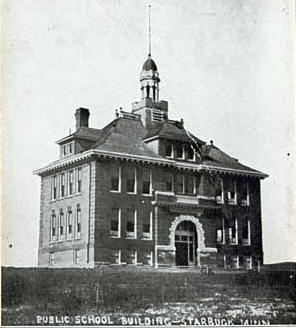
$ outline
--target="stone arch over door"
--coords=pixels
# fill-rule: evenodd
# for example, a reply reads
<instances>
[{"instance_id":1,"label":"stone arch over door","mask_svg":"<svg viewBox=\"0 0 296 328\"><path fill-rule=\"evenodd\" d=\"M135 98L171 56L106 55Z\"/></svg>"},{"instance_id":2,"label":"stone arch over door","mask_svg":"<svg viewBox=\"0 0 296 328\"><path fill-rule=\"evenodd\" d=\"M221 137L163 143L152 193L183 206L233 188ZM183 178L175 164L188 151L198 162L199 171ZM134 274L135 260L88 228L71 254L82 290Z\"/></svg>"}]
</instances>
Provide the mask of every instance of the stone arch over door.
<instances>
[{"instance_id":1,"label":"stone arch over door","mask_svg":"<svg viewBox=\"0 0 296 328\"><path fill-rule=\"evenodd\" d=\"M197 217L189 215L180 215L175 218L171 224L171 226L169 230L169 234L170 244L171 249L175 249L175 232L178 225L183 221L189 221L193 223L195 225L197 234L197 250L196 248L197 254L197 265L200 266L200 252L206 249L205 242L205 238L203 226Z\"/></svg>"}]
</instances>

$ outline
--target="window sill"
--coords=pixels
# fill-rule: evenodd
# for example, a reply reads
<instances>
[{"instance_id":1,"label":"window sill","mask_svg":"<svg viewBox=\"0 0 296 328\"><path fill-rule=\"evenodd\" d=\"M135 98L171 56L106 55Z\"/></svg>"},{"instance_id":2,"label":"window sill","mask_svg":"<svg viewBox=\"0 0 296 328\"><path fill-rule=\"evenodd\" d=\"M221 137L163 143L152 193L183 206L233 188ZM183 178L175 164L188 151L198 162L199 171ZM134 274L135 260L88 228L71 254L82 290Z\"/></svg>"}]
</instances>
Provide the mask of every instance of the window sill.
<instances>
[{"instance_id":1,"label":"window sill","mask_svg":"<svg viewBox=\"0 0 296 328\"><path fill-rule=\"evenodd\" d=\"M117 190L110 190L111 193L121 193L121 191Z\"/></svg>"},{"instance_id":2,"label":"window sill","mask_svg":"<svg viewBox=\"0 0 296 328\"><path fill-rule=\"evenodd\" d=\"M127 192L127 194L132 195L137 195L137 193L135 192Z\"/></svg>"},{"instance_id":3,"label":"window sill","mask_svg":"<svg viewBox=\"0 0 296 328\"><path fill-rule=\"evenodd\" d=\"M231 202L229 200L227 204L230 205L237 205L237 202Z\"/></svg>"},{"instance_id":4,"label":"window sill","mask_svg":"<svg viewBox=\"0 0 296 328\"><path fill-rule=\"evenodd\" d=\"M239 244L237 242L233 243L229 242L228 245L233 246L237 246Z\"/></svg>"},{"instance_id":5,"label":"window sill","mask_svg":"<svg viewBox=\"0 0 296 328\"><path fill-rule=\"evenodd\" d=\"M150 194L142 194L144 193L140 194L145 197L152 197L154 195Z\"/></svg>"},{"instance_id":6,"label":"window sill","mask_svg":"<svg viewBox=\"0 0 296 328\"><path fill-rule=\"evenodd\" d=\"M82 195L82 192L78 192L80 193L74 193L76 194L69 195L62 197L50 200L50 203L54 202L59 201L65 200L70 198Z\"/></svg>"},{"instance_id":7,"label":"window sill","mask_svg":"<svg viewBox=\"0 0 296 328\"><path fill-rule=\"evenodd\" d=\"M154 239L151 237L142 237L141 240L153 241L152 240Z\"/></svg>"},{"instance_id":8,"label":"window sill","mask_svg":"<svg viewBox=\"0 0 296 328\"><path fill-rule=\"evenodd\" d=\"M241 206L249 206L249 203L240 203Z\"/></svg>"},{"instance_id":9,"label":"window sill","mask_svg":"<svg viewBox=\"0 0 296 328\"><path fill-rule=\"evenodd\" d=\"M109 238L118 239L122 237L119 236L109 235Z\"/></svg>"},{"instance_id":10,"label":"window sill","mask_svg":"<svg viewBox=\"0 0 296 328\"><path fill-rule=\"evenodd\" d=\"M138 238L134 237L126 236L127 237L124 239L134 240Z\"/></svg>"}]
</instances>

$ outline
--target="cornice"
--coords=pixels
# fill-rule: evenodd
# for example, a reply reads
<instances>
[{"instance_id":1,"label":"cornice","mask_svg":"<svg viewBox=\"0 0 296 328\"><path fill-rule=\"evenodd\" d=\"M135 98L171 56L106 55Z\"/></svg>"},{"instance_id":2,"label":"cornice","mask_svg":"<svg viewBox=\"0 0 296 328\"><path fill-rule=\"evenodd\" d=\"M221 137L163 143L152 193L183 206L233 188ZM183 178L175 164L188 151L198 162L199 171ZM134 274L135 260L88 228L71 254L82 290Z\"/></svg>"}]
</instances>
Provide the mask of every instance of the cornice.
<instances>
[{"instance_id":1,"label":"cornice","mask_svg":"<svg viewBox=\"0 0 296 328\"><path fill-rule=\"evenodd\" d=\"M259 172L256 172L244 170L240 170L213 166L195 163L189 163L176 161L171 159L163 158L151 157L147 156L130 154L126 153L109 151L100 150L92 149L79 154L56 161L45 167L40 169L35 170L33 173L41 176L55 170L58 170L71 165L93 157L115 159L129 161L139 163L143 163L155 165L164 166L175 168L180 170L197 171L202 171L223 173L246 176L261 178L265 178L269 175Z\"/></svg>"}]
</instances>

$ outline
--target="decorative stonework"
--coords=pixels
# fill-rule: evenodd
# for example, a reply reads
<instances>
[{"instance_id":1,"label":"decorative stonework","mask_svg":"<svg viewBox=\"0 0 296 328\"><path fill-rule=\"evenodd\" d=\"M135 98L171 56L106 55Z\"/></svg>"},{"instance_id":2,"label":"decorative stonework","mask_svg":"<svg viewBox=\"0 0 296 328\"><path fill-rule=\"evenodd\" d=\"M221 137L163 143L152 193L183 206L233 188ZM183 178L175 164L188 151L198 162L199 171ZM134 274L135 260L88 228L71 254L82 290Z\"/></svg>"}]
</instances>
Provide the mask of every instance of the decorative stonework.
<instances>
[{"instance_id":1,"label":"decorative stonework","mask_svg":"<svg viewBox=\"0 0 296 328\"><path fill-rule=\"evenodd\" d=\"M202 225L197 217L188 215L181 215L177 217L176 217L174 221L173 221L169 230L169 234L170 244L171 249L175 249L175 231L179 223L183 221L190 221L195 224L196 229L198 238L197 237L198 241L197 250L201 251L206 249L205 242L204 230L202 226Z\"/></svg>"}]
</instances>

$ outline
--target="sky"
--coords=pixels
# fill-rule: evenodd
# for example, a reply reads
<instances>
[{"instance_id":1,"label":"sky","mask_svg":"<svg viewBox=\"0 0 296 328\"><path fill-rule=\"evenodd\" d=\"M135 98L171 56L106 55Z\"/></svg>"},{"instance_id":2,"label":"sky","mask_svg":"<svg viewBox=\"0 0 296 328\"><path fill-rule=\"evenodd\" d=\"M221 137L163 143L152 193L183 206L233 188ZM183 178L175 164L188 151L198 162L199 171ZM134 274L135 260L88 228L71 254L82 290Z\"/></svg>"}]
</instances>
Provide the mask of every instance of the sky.
<instances>
[{"instance_id":1,"label":"sky","mask_svg":"<svg viewBox=\"0 0 296 328\"><path fill-rule=\"evenodd\" d=\"M152 40L152 56L156 62L160 76L160 98L169 102L169 118L184 119L186 128L204 141L214 140L214 144L243 163L268 174L268 178L262 181L262 209L264 262L296 261L295 186L295 155L294 50L293 39L294 9L292 0L185 0L87 0L83 1L61 0L4 0L2 27L2 113L1 117L2 197L2 265L21 266L36 266L37 262L40 198L40 178L32 174L33 170L40 168L57 159L59 154L55 141L67 135L75 128L74 114L76 107L90 108L90 127L101 128L115 117L115 109L120 107L129 112L131 103L140 99L139 73L148 53L148 5L151 4Z\"/></svg>"}]
</instances>

